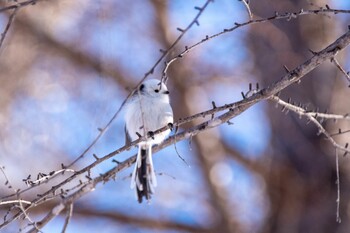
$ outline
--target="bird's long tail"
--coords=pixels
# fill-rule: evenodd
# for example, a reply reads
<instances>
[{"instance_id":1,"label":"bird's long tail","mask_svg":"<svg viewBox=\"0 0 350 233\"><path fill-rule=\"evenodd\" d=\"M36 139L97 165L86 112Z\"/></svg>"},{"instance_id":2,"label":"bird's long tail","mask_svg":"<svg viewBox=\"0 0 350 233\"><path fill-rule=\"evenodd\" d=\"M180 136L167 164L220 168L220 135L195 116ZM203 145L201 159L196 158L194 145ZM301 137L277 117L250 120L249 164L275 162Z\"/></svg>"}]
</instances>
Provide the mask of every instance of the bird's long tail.
<instances>
[{"instance_id":1,"label":"bird's long tail","mask_svg":"<svg viewBox=\"0 0 350 233\"><path fill-rule=\"evenodd\" d=\"M132 174L131 183L131 188L136 188L136 193L138 201L141 203L144 196L148 202L151 198L151 194L153 194L154 190L157 185L157 183L153 165L152 156L152 146L143 146L139 146L134 170Z\"/></svg>"}]
</instances>

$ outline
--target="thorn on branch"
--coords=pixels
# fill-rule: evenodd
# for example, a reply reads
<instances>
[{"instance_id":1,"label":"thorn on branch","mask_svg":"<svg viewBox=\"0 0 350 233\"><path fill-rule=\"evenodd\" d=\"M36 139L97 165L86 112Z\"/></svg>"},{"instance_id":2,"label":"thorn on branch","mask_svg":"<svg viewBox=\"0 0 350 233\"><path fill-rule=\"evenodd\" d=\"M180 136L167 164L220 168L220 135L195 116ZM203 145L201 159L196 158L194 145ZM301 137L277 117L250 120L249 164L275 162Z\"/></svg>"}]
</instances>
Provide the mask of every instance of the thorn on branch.
<instances>
[{"instance_id":1,"label":"thorn on branch","mask_svg":"<svg viewBox=\"0 0 350 233\"><path fill-rule=\"evenodd\" d=\"M184 31L184 30L178 27L177 30L183 33Z\"/></svg>"},{"instance_id":2,"label":"thorn on branch","mask_svg":"<svg viewBox=\"0 0 350 233\"><path fill-rule=\"evenodd\" d=\"M98 131L101 132L104 130L101 128L97 128Z\"/></svg>"},{"instance_id":3,"label":"thorn on branch","mask_svg":"<svg viewBox=\"0 0 350 233\"><path fill-rule=\"evenodd\" d=\"M153 67L150 71L145 73L144 75L146 76L150 75L154 73L154 69Z\"/></svg>"},{"instance_id":4,"label":"thorn on branch","mask_svg":"<svg viewBox=\"0 0 350 233\"><path fill-rule=\"evenodd\" d=\"M311 121L311 119L309 117L306 123L307 126ZM301 114L300 117L301 119Z\"/></svg>"},{"instance_id":5,"label":"thorn on branch","mask_svg":"<svg viewBox=\"0 0 350 233\"><path fill-rule=\"evenodd\" d=\"M207 34L204 40L203 38L201 42L203 42L209 39L209 36Z\"/></svg>"},{"instance_id":6,"label":"thorn on branch","mask_svg":"<svg viewBox=\"0 0 350 233\"><path fill-rule=\"evenodd\" d=\"M140 133L138 132L136 132L136 134L140 139L142 137Z\"/></svg>"},{"instance_id":7,"label":"thorn on branch","mask_svg":"<svg viewBox=\"0 0 350 233\"><path fill-rule=\"evenodd\" d=\"M166 50L160 49L159 50L160 52L164 54L166 53Z\"/></svg>"},{"instance_id":8,"label":"thorn on branch","mask_svg":"<svg viewBox=\"0 0 350 233\"><path fill-rule=\"evenodd\" d=\"M213 100L212 103L213 109L216 109L217 108L215 103ZM214 113L211 115L211 119L214 119L215 114Z\"/></svg>"},{"instance_id":9,"label":"thorn on branch","mask_svg":"<svg viewBox=\"0 0 350 233\"><path fill-rule=\"evenodd\" d=\"M314 54L314 56L318 54L318 53L310 49L307 50L310 52L313 56Z\"/></svg>"},{"instance_id":10,"label":"thorn on branch","mask_svg":"<svg viewBox=\"0 0 350 233\"><path fill-rule=\"evenodd\" d=\"M228 125L234 125L234 123L229 120L227 122Z\"/></svg>"},{"instance_id":11,"label":"thorn on branch","mask_svg":"<svg viewBox=\"0 0 350 233\"><path fill-rule=\"evenodd\" d=\"M93 154L93 157L97 160L99 160L98 156L95 154Z\"/></svg>"},{"instance_id":12,"label":"thorn on branch","mask_svg":"<svg viewBox=\"0 0 350 233\"><path fill-rule=\"evenodd\" d=\"M202 8L197 6L196 6L193 8L199 11L202 11Z\"/></svg>"},{"instance_id":13,"label":"thorn on branch","mask_svg":"<svg viewBox=\"0 0 350 233\"><path fill-rule=\"evenodd\" d=\"M330 10L330 8L328 4L325 5L325 6L327 10Z\"/></svg>"},{"instance_id":14,"label":"thorn on branch","mask_svg":"<svg viewBox=\"0 0 350 233\"><path fill-rule=\"evenodd\" d=\"M283 65L283 67L287 73L290 73L290 71L286 65Z\"/></svg>"},{"instance_id":15,"label":"thorn on branch","mask_svg":"<svg viewBox=\"0 0 350 233\"><path fill-rule=\"evenodd\" d=\"M212 103L213 109L216 109L217 108L215 102L213 100Z\"/></svg>"},{"instance_id":16,"label":"thorn on branch","mask_svg":"<svg viewBox=\"0 0 350 233\"><path fill-rule=\"evenodd\" d=\"M241 26L242 24L235 22L235 24L234 22L235 26Z\"/></svg>"},{"instance_id":17,"label":"thorn on branch","mask_svg":"<svg viewBox=\"0 0 350 233\"><path fill-rule=\"evenodd\" d=\"M200 26L199 22L197 21L199 20L195 20L194 23L198 26Z\"/></svg>"},{"instance_id":18,"label":"thorn on branch","mask_svg":"<svg viewBox=\"0 0 350 233\"><path fill-rule=\"evenodd\" d=\"M62 163L61 162L61 167L62 169L66 169L66 166Z\"/></svg>"},{"instance_id":19,"label":"thorn on branch","mask_svg":"<svg viewBox=\"0 0 350 233\"><path fill-rule=\"evenodd\" d=\"M343 156L345 157L348 153L348 151L345 151L345 152ZM345 146L346 150L348 147L349 143L346 143Z\"/></svg>"},{"instance_id":20,"label":"thorn on branch","mask_svg":"<svg viewBox=\"0 0 350 233\"><path fill-rule=\"evenodd\" d=\"M244 100L245 98L246 100L246 97L244 93L242 91L241 94Z\"/></svg>"},{"instance_id":21,"label":"thorn on branch","mask_svg":"<svg viewBox=\"0 0 350 233\"><path fill-rule=\"evenodd\" d=\"M112 162L118 164L118 165L122 163L120 162L115 159L113 159Z\"/></svg>"}]
</instances>

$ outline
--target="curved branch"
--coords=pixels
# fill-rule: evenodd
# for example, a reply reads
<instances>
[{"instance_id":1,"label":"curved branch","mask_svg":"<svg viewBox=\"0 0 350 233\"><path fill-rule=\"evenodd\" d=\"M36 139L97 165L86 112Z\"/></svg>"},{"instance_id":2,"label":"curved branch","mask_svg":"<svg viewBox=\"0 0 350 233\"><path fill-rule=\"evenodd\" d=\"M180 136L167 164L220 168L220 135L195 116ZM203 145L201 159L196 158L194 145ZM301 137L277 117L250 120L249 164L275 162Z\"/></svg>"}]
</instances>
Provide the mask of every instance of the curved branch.
<instances>
[{"instance_id":1,"label":"curved branch","mask_svg":"<svg viewBox=\"0 0 350 233\"><path fill-rule=\"evenodd\" d=\"M170 137L161 144L153 148L155 152L173 144L177 141L188 139L204 131L218 126L227 122L234 117L237 116L255 104L263 100L267 100L294 83L299 82L301 78L324 62L336 56L338 52L342 50L350 44L350 31L348 31L334 42L326 48L318 53L315 53L314 56L285 75L278 81L263 89L249 97L235 103L233 108L228 108L228 111L219 116L188 129ZM50 220L59 214L64 208L66 206L74 202L86 194L92 191L98 183L107 182L119 172L132 165L135 161L136 156L132 156L107 172L89 180L89 183L85 185L75 192L63 199L51 212L40 221L40 227L42 227ZM129 148L131 146L124 146L118 150L109 154L98 160L104 160L112 155L114 155ZM27 206L26 210L39 203L43 198L33 201L31 205ZM77 176L73 175L62 183L66 183ZM11 219L16 219L24 213L20 212ZM2 228L12 221L9 220L0 226ZM130 145L134 145L141 140L145 140L142 137ZM88 166L91 168L98 164L95 162ZM163 128L155 132L157 133L165 130L168 128ZM350 152L348 148L337 148L340 149ZM53 191L51 190L45 194L48 195ZM33 228L34 232L37 229ZM85 168L81 170L87 170Z\"/></svg>"}]
</instances>

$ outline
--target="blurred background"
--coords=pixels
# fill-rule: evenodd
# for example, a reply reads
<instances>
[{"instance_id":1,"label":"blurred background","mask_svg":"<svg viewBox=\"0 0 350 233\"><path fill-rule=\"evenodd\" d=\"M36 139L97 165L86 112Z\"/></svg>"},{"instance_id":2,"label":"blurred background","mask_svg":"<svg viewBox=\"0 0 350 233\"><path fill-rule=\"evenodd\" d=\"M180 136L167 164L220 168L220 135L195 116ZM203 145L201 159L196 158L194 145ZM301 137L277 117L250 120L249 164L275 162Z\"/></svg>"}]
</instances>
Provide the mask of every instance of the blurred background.
<instances>
[{"instance_id":1,"label":"blurred background","mask_svg":"<svg viewBox=\"0 0 350 233\"><path fill-rule=\"evenodd\" d=\"M150 204L138 204L133 190L129 189L132 167L116 175L116 179L97 186L95 191L85 196L74 204L74 212L67 232L276 232L347 232L350 227L350 166L348 157L340 157L341 204L340 209L341 224L336 222L336 201L337 197L335 159L335 150L327 140L317 134L317 128L293 113L285 114L272 102L261 102L231 121L233 125L226 124L176 144L178 152L186 161L188 165L179 158L173 145L157 153L154 158L155 167L158 174L158 186ZM82 0L38 1L20 9L0 50L0 163L11 184L11 188L5 183L6 179L0 172L0 198L26 186L22 180L31 175L34 180L39 172L48 173L70 163L85 150L111 118L128 94L150 69L161 55L159 50L168 48L180 33L176 28L186 28L198 12L194 7L204 5L205 1L167 0L134 1ZM284 65L292 69L312 56L308 49L315 51L323 49L348 30L349 14L319 14L299 17L289 21L284 19L244 27L204 43L170 66L168 86L176 120L212 108L212 100L219 106L241 100L241 91L247 92L249 83L258 83L262 88L278 80L285 74ZM290 86L281 93L281 98L303 103L310 108L340 114L350 113L350 89L346 80L334 65L327 62L304 77L299 85ZM185 48L213 34L234 26L234 22L244 23L250 19L242 2L231 0L213 1L199 18L200 25L190 29L167 59L176 55ZM324 7L327 3L331 8L350 9L350 3L346 0L329 1L317 0L252 0L249 5L255 18L272 16L276 11L282 13ZM94 161L93 153L101 157L124 145L124 114L120 114L103 137L72 169L78 170ZM54 200L33 209L29 214L33 221L38 221L47 214L58 200ZM23 199L31 200L70 174L66 174L46 185L22 194ZM327 121L322 124L331 133L350 129L349 121ZM43 228L42 232L61 232L65 217L64 212L56 218ZM0 232L17 232L21 229L28 230L26 220L18 220ZM116 164L108 160L92 170L92 178L110 169ZM350 70L349 48L336 57L345 70ZM1 32L5 29L11 10L0 13ZM114 158L119 161L123 161L136 153L135 148ZM333 137L342 145L350 141L348 133ZM163 66L162 62L150 77L160 79ZM9 207L0 206L1 220L6 214ZM196 121L182 126L184 130L202 121ZM1 8L14 3L11 1L0 1Z\"/></svg>"}]
</instances>

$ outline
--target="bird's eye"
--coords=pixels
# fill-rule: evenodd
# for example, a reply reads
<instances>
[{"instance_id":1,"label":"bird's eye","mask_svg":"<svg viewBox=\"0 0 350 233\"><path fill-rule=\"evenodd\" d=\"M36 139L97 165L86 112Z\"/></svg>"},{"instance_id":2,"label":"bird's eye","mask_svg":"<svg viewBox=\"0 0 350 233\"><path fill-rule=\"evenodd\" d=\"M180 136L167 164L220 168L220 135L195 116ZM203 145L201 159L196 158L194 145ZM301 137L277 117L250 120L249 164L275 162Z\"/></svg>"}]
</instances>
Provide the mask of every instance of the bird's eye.
<instances>
[{"instance_id":1,"label":"bird's eye","mask_svg":"<svg viewBox=\"0 0 350 233\"><path fill-rule=\"evenodd\" d=\"M157 92L155 93L158 93L160 91L157 89L153 91Z\"/></svg>"},{"instance_id":2,"label":"bird's eye","mask_svg":"<svg viewBox=\"0 0 350 233\"><path fill-rule=\"evenodd\" d=\"M141 91L144 89L145 85L143 84L141 84L139 88L140 92Z\"/></svg>"}]
</instances>

